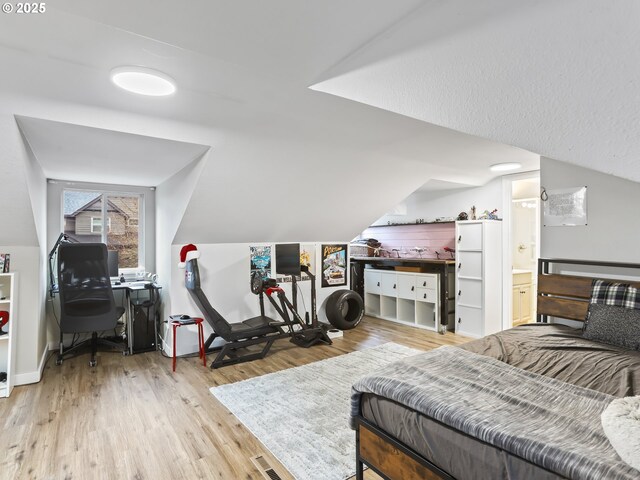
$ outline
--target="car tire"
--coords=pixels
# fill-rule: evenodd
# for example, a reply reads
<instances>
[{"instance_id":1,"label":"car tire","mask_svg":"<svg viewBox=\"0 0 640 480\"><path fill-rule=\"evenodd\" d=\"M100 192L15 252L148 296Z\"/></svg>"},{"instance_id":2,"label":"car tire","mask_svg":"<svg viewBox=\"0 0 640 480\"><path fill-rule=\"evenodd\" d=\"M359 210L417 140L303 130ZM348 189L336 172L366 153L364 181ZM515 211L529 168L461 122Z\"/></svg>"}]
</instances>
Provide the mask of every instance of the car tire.
<instances>
[{"instance_id":1,"label":"car tire","mask_svg":"<svg viewBox=\"0 0 640 480\"><path fill-rule=\"evenodd\" d=\"M329 322L335 327L342 330L347 330L355 328L359 324L363 317L364 313L364 304L362 299L358 293L352 290L343 289L334 292L327 298L326 307L326 315Z\"/></svg>"}]
</instances>

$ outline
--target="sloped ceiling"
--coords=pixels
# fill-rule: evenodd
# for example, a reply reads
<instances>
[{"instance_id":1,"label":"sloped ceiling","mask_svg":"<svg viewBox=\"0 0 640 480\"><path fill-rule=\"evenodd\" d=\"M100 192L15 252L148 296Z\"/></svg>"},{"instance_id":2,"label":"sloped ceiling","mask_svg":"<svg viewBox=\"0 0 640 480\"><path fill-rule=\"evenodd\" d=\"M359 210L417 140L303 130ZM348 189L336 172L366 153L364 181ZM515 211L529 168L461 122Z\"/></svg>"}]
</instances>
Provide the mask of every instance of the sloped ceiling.
<instances>
[{"instance_id":1,"label":"sloped ceiling","mask_svg":"<svg viewBox=\"0 0 640 480\"><path fill-rule=\"evenodd\" d=\"M204 153L210 147L201 145L90 127L29 117L19 116L17 120L19 125L41 166L46 177L74 181L143 186L157 186L175 174Z\"/></svg>"},{"instance_id":2,"label":"sloped ceiling","mask_svg":"<svg viewBox=\"0 0 640 480\"><path fill-rule=\"evenodd\" d=\"M535 151L545 156L640 182L640 94L639 27L640 3L634 0L609 1L603 0L526 0L522 1L494 0L475 2L468 0L435 1L429 2L326 72L312 88L424 121Z\"/></svg>"},{"instance_id":3,"label":"sloped ceiling","mask_svg":"<svg viewBox=\"0 0 640 480\"><path fill-rule=\"evenodd\" d=\"M176 236L176 242L232 242L348 239L430 179L479 185L493 178L487 167L494 162L520 160L528 170L539 168L537 154L308 89L325 72L397 24L413 17L426 2L414 0L363 0L312 2L293 0L229 2L196 0L188 2L114 0L109 2L61 0L47 6L47 15L3 16L0 32L0 58L4 70L0 80L0 95L9 99L12 114L87 127L84 145L91 145L91 128L211 146L205 156L202 172ZM140 97L118 90L108 80L111 68L131 63L160 69L177 80L178 92L167 98ZM55 158L62 158L49 148L38 148L36 156L51 177L58 177ZM155 169L155 158L144 158L142 168ZM79 180L96 173L96 169L77 174Z\"/></svg>"}]
</instances>

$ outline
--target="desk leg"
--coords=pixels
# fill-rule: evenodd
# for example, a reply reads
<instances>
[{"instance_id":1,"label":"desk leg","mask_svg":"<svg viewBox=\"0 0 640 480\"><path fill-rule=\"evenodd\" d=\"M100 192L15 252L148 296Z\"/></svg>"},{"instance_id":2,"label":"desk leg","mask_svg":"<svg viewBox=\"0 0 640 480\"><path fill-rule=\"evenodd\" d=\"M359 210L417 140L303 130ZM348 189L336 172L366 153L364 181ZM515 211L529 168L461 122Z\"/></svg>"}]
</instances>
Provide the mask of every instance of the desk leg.
<instances>
[{"instance_id":1,"label":"desk leg","mask_svg":"<svg viewBox=\"0 0 640 480\"><path fill-rule=\"evenodd\" d=\"M133 354L133 312L131 308L130 291L127 287L126 292L126 300L127 308L126 306L127 324L127 338L128 354L131 355Z\"/></svg>"},{"instance_id":2,"label":"desk leg","mask_svg":"<svg viewBox=\"0 0 640 480\"><path fill-rule=\"evenodd\" d=\"M172 369L174 373L176 369L176 339L177 329L178 325L174 323L173 325L172 323L173 331L173 338L172 359Z\"/></svg>"}]
</instances>

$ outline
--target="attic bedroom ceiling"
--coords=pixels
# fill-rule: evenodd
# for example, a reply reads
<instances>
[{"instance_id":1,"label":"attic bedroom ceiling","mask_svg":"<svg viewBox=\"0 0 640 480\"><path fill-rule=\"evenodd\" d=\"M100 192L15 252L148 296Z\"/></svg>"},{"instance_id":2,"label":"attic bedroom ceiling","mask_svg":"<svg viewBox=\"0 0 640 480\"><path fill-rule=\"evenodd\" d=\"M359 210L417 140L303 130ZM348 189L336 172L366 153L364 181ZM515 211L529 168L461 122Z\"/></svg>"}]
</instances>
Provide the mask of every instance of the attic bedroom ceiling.
<instances>
[{"instance_id":1,"label":"attic bedroom ceiling","mask_svg":"<svg viewBox=\"0 0 640 480\"><path fill-rule=\"evenodd\" d=\"M305 2L294 0L228 2L198 0L190 2L59 0L42 15L1 15L0 50L4 74L0 78L0 115L19 115L200 145L212 145L174 242L227 242L349 239L417 188L431 180L473 185L483 184L494 176L486 167L504 161L520 161L526 170L538 168L539 156L507 143L600 170L640 180L634 160L637 156L637 56L638 32L630 30L638 11L632 2L566 1L472 1L364 0ZM110 69L122 65L143 65L161 70L175 79L179 89L171 98L142 98L116 89L108 80Z\"/></svg>"},{"instance_id":2,"label":"attic bedroom ceiling","mask_svg":"<svg viewBox=\"0 0 640 480\"><path fill-rule=\"evenodd\" d=\"M633 0L611 1L577 0L531 0L527 1L489 0L478 2L457 0L429 2L329 70L312 88L435 124L524 148L545 156L640 182L640 143L637 135L640 125L640 28L640 2Z\"/></svg>"}]
</instances>

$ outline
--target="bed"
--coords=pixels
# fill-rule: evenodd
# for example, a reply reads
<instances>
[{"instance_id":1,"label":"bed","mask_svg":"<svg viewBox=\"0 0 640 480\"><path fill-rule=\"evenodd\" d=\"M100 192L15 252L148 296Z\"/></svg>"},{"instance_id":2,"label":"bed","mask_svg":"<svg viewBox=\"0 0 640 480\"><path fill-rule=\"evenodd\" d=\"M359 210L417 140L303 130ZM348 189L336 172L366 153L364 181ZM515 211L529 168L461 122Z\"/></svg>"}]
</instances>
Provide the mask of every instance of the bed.
<instances>
[{"instance_id":1,"label":"bed","mask_svg":"<svg viewBox=\"0 0 640 480\"><path fill-rule=\"evenodd\" d=\"M640 351L585 339L580 329L546 322L551 317L580 321L585 319L591 298L593 277L550 273L552 266L630 268L640 272L640 265L541 259L539 263L538 292L538 323L521 326L456 347L444 347L409 359L359 381L354 387L351 422L356 432L357 480L362 479L364 464L386 479L480 479L638 478L640 474L619 459L599 426L601 410L615 398L640 394ZM639 288L638 281L626 283Z\"/></svg>"}]
</instances>

